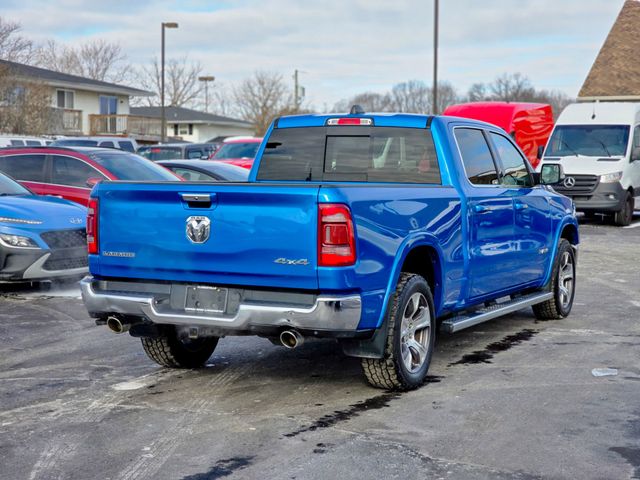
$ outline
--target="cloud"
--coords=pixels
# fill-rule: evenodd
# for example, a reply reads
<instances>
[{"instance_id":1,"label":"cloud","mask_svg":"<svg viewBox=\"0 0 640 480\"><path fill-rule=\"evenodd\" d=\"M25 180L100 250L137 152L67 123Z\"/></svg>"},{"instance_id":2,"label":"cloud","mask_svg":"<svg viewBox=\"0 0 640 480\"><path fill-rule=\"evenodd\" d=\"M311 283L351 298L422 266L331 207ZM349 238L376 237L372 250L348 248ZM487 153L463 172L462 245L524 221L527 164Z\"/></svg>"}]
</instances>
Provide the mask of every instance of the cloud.
<instances>
[{"instance_id":1,"label":"cloud","mask_svg":"<svg viewBox=\"0 0 640 480\"><path fill-rule=\"evenodd\" d=\"M279 71L287 81L296 68L305 72L300 77L310 102L318 108L364 90L387 90L395 83L411 79L422 79L429 83L432 75L432 2L423 0L328 0L309 2L291 0L188 1L114 0L106 2L75 0L3 0L2 16L22 22L24 33L40 41L50 37L72 44L90 38L103 38L121 43L131 62L142 63L159 54L161 21L177 21L180 29L167 31L167 57L187 55L203 64L207 72L226 84L235 84L258 69ZM450 0L440 2L440 78L449 81L463 92L476 81L489 81L503 72L520 72L530 77L538 88L559 88L575 96L624 0L592 0Z\"/></svg>"}]
</instances>

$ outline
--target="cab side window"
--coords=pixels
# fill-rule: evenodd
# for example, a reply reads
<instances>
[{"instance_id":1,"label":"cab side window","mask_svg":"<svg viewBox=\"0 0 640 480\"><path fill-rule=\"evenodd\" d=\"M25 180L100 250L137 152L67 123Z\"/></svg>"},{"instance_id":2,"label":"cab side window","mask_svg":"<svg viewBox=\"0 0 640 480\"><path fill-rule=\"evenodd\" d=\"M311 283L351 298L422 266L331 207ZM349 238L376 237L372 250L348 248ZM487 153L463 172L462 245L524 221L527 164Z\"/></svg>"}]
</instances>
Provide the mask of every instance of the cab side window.
<instances>
[{"instance_id":1,"label":"cab side window","mask_svg":"<svg viewBox=\"0 0 640 480\"><path fill-rule=\"evenodd\" d=\"M640 125L637 125L634 130L633 141L633 148L637 148L640 147Z\"/></svg>"},{"instance_id":2,"label":"cab side window","mask_svg":"<svg viewBox=\"0 0 640 480\"><path fill-rule=\"evenodd\" d=\"M29 155L14 155L0 156L0 170L16 180L36 182L45 182L44 168L45 164L45 155L41 154L31 154Z\"/></svg>"},{"instance_id":3,"label":"cab side window","mask_svg":"<svg viewBox=\"0 0 640 480\"><path fill-rule=\"evenodd\" d=\"M517 149L506 137L490 131L490 135L500 160L504 169L503 175L500 179L500 184L506 186L533 187L532 177L526 166L524 158Z\"/></svg>"},{"instance_id":4,"label":"cab side window","mask_svg":"<svg viewBox=\"0 0 640 480\"><path fill-rule=\"evenodd\" d=\"M91 178L106 178L102 174L86 163L78 159L70 157L57 155L52 155L52 183L62 185L85 188L89 188L86 181Z\"/></svg>"},{"instance_id":5,"label":"cab side window","mask_svg":"<svg viewBox=\"0 0 640 480\"><path fill-rule=\"evenodd\" d=\"M496 185L498 182L498 173L490 151L489 147L481 130L468 128L456 128L454 131L456 140L459 147L467 177L472 184L477 185Z\"/></svg>"}]
</instances>

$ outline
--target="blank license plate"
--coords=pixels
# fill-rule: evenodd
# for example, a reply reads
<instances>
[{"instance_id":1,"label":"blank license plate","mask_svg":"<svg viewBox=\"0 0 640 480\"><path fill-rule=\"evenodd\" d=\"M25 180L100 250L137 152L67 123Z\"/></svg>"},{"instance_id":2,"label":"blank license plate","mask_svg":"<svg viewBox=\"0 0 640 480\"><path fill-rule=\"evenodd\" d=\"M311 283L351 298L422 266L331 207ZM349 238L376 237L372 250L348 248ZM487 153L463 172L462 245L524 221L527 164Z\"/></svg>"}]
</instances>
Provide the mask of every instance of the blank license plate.
<instances>
[{"instance_id":1,"label":"blank license plate","mask_svg":"<svg viewBox=\"0 0 640 480\"><path fill-rule=\"evenodd\" d=\"M196 287L187 287L185 303L185 310L191 312L212 313L210 312L220 313L224 312L226 308L228 289L215 287L198 286Z\"/></svg>"}]
</instances>

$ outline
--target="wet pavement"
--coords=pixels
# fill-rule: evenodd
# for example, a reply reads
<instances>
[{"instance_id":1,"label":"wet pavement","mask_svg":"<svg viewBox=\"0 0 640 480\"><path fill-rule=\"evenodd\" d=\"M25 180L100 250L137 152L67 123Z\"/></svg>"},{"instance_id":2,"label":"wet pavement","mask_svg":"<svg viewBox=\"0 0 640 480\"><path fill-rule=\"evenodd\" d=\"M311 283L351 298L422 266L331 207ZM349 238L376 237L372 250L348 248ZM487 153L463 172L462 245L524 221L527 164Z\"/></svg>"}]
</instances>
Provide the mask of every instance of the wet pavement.
<instances>
[{"instance_id":1,"label":"wet pavement","mask_svg":"<svg viewBox=\"0 0 640 480\"><path fill-rule=\"evenodd\" d=\"M145 357L139 340L94 326L83 308L76 285L68 283L42 291L35 287L4 287L0 305L0 478L13 479L342 479L386 478L473 479L617 479L640 478L640 227L639 217L632 228L616 228L599 218L583 225L578 267L578 287L572 316L560 321L537 322L529 309L452 335L439 334L427 384L417 391L400 394L370 388L364 381L357 359L344 357L337 345L329 341L310 341L292 352L255 337L224 338L205 369L180 371L160 368ZM617 375L595 377L592 369L617 369Z\"/></svg>"}]
</instances>

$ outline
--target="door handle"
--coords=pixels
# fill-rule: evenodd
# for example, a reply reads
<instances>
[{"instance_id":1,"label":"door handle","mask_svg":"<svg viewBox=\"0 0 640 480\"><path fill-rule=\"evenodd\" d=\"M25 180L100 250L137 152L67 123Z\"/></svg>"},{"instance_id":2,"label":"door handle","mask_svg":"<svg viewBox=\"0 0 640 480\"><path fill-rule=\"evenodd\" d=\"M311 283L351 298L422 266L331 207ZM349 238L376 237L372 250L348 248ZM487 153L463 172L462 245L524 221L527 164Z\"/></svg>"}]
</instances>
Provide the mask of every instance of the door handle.
<instances>
[{"instance_id":1,"label":"door handle","mask_svg":"<svg viewBox=\"0 0 640 480\"><path fill-rule=\"evenodd\" d=\"M488 213L493 209L491 208L481 204L475 204L473 208L474 212L482 214L487 213Z\"/></svg>"},{"instance_id":2,"label":"door handle","mask_svg":"<svg viewBox=\"0 0 640 480\"><path fill-rule=\"evenodd\" d=\"M524 203L519 202L515 202L514 208L516 209L514 210L524 210L529 208L529 205Z\"/></svg>"}]
</instances>

